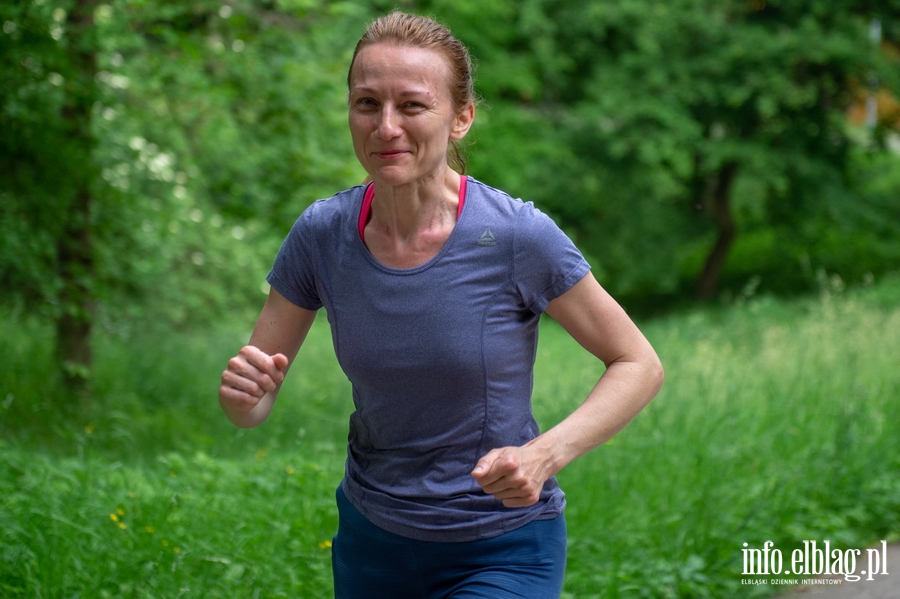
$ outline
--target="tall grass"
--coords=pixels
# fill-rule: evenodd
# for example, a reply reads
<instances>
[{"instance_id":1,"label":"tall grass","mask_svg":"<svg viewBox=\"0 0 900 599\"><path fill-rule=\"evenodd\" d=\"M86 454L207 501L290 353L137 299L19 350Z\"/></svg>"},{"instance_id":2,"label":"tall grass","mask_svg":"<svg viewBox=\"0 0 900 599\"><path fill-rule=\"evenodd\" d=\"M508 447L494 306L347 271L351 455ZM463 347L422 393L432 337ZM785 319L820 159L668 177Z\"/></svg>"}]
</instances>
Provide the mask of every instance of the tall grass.
<instances>
[{"instance_id":1,"label":"tall grass","mask_svg":"<svg viewBox=\"0 0 900 599\"><path fill-rule=\"evenodd\" d=\"M235 428L224 420L215 398L219 372L247 336L229 331L187 335L152 331L130 339L100 338L98 345L92 410L81 411L56 403L47 394L54 390L48 330L38 322L2 322L4 368L0 374L0 597L330 597L330 540L336 527L333 493L342 472L349 383L335 366L326 325L317 322L284 389L276 415L263 427L249 431Z\"/></svg>"},{"instance_id":2,"label":"tall grass","mask_svg":"<svg viewBox=\"0 0 900 599\"><path fill-rule=\"evenodd\" d=\"M610 444L560 474L562 487L569 490L568 519L573 530L567 591L576 597L734 597L770 593L772 589L748 590L740 585L743 542L757 548L770 539L787 554L805 540L829 540L846 547L862 547L900 532L900 308L883 306L883 290L871 294L783 304L764 298L727 310L699 311L650 323L643 328L660 353L668 374L664 389L646 411ZM547 421L555 421L571 407L569 399L592 383L591 364L577 353L563 334L545 335L536 401ZM565 376L552 375L565 367Z\"/></svg>"},{"instance_id":3,"label":"tall grass","mask_svg":"<svg viewBox=\"0 0 900 599\"><path fill-rule=\"evenodd\" d=\"M351 409L348 384L335 363L324 318L317 322L294 367L271 420L251 432L233 428L219 412L215 397L219 371L247 334L228 330L189 334L154 331L127 338L99 337L93 407L85 412L58 405L46 326L7 316L0 329L0 597L327 597L331 594L329 541L337 524L332 494L342 474L347 416ZM668 376L660 396L610 443L569 466L558 477L567 494L570 541L566 597L754 597L773 593L774 587L740 585L743 542L757 548L769 539L786 553L807 539L858 548L900 532L900 285L896 279L859 292L825 293L817 298L784 303L760 297L732 307L700 310L642 324L661 356ZM536 416L546 428L577 406L600 374L599 365L550 320L542 326L534 399Z\"/></svg>"}]
</instances>

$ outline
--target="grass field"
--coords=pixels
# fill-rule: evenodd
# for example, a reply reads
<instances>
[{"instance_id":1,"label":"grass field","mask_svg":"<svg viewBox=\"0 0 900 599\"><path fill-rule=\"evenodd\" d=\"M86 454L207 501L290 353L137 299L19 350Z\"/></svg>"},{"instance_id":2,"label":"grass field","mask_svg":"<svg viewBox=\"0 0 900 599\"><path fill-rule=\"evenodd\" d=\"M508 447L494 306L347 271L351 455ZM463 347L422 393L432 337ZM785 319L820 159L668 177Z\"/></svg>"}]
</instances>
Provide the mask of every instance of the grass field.
<instances>
[{"instance_id":1,"label":"grass field","mask_svg":"<svg viewBox=\"0 0 900 599\"><path fill-rule=\"evenodd\" d=\"M223 363L245 341L247 329L184 334L159 330L98 339L93 405L88 409L60 406L50 355L50 332L45 326L5 314L0 327L0 598L126 597L330 597L330 545L336 522L333 493L342 473L350 386L336 366L324 317L317 322L269 422L249 432L232 428L218 410L215 393ZM900 281L896 277L862 290L824 289L820 297L785 302L759 297L728 307L698 310L641 323L666 366L667 380L658 398L616 439L565 469L559 477L568 499L570 542L565 597L584 599L598 597L762 597L777 588L742 585L742 547L760 547L769 539L786 554L808 539L848 548L898 538L900 520ZM552 323L542 325L534 401L541 426L551 426L577 405L599 375L598 364Z\"/></svg>"}]
</instances>

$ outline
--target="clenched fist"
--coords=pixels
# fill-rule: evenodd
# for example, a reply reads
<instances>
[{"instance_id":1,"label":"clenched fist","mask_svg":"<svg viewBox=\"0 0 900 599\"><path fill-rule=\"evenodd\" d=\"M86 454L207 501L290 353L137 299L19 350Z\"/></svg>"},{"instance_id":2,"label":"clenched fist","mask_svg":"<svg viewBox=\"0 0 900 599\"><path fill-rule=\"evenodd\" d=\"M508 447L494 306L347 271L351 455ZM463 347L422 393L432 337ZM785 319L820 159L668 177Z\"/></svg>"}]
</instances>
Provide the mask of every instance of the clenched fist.
<instances>
[{"instance_id":1,"label":"clenched fist","mask_svg":"<svg viewBox=\"0 0 900 599\"><path fill-rule=\"evenodd\" d=\"M254 346L249 345L242 348L236 356L229 360L227 368L222 374L219 395L220 405L232 421L239 426L253 427L263 421L267 415L275 398L262 402L267 395L276 391L282 382L289 362L287 357L280 353L270 356Z\"/></svg>"}]
</instances>

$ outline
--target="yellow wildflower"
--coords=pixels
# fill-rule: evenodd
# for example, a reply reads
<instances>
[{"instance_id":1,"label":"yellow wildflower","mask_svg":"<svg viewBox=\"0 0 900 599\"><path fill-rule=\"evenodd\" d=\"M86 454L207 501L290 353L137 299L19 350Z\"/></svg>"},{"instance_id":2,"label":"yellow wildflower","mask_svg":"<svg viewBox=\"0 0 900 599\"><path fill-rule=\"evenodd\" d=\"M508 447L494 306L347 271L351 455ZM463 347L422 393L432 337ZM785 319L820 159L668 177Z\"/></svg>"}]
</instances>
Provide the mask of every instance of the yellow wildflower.
<instances>
[{"instance_id":1,"label":"yellow wildflower","mask_svg":"<svg viewBox=\"0 0 900 599\"><path fill-rule=\"evenodd\" d=\"M292 473L293 475L295 471L293 467L289 465L285 469L286 474L291 475Z\"/></svg>"},{"instance_id":2,"label":"yellow wildflower","mask_svg":"<svg viewBox=\"0 0 900 599\"><path fill-rule=\"evenodd\" d=\"M174 553L180 553L181 549L178 547L176 546L172 549Z\"/></svg>"},{"instance_id":3,"label":"yellow wildflower","mask_svg":"<svg viewBox=\"0 0 900 599\"><path fill-rule=\"evenodd\" d=\"M125 511L122 509L120 508L116 510L116 512L119 516L123 516L125 515Z\"/></svg>"},{"instance_id":4,"label":"yellow wildflower","mask_svg":"<svg viewBox=\"0 0 900 599\"><path fill-rule=\"evenodd\" d=\"M112 521L117 522L119 521L119 518L117 514L115 513L111 513L109 516Z\"/></svg>"},{"instance_id":5,"label":"yellow wildflower","mask_svg":"<svg viewBox=\"0 0 900 599\"><path fill-rule=\"evenodd\" d=\"M332 541L328 540L324 540L324 541L319 542L318 546L323 549L332 547Z\"/></svg>"},{"instance_id":6,"label":"yellow wildflower","mask_svg":"<svg viewBox=\"0 0 900 599\"><path fill-rule=\"evenodd\" d=\"M145 526L145 531L149 533L153 533L155 532L155 528L152 526Z\"/></svg>"},{"instance_id":7,"label":"yellow wildflower","mask_svg":"<svg viewBox=\"0 0 900 599\"><path fill-rule=\"evenodd\" d=\"M127 528L126 524L123 522L119 522L118 525L119 528L124 530L125 529Z\"/></svg>"}]
</instances>

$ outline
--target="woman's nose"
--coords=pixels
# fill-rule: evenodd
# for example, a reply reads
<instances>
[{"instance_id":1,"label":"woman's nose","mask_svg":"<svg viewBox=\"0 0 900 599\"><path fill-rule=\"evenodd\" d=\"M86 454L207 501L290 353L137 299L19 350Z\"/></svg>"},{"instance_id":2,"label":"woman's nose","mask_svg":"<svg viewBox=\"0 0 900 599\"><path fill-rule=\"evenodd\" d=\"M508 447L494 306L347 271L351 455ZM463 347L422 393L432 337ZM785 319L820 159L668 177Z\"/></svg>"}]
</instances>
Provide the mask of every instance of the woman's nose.
<instances>
[{"instance_id":1,"label":"woman's nose","mask_svg":"<svg viewBox=\"0 0 900 599\"><path fill-rule=\"evenodd\" d=\"M380 118L376 132L379 138L386 140L392 139L398 137L402 132L399 126L399 119L397 114L389 107L385 107L380 112Z\"/></svg>"}]
</instances>

